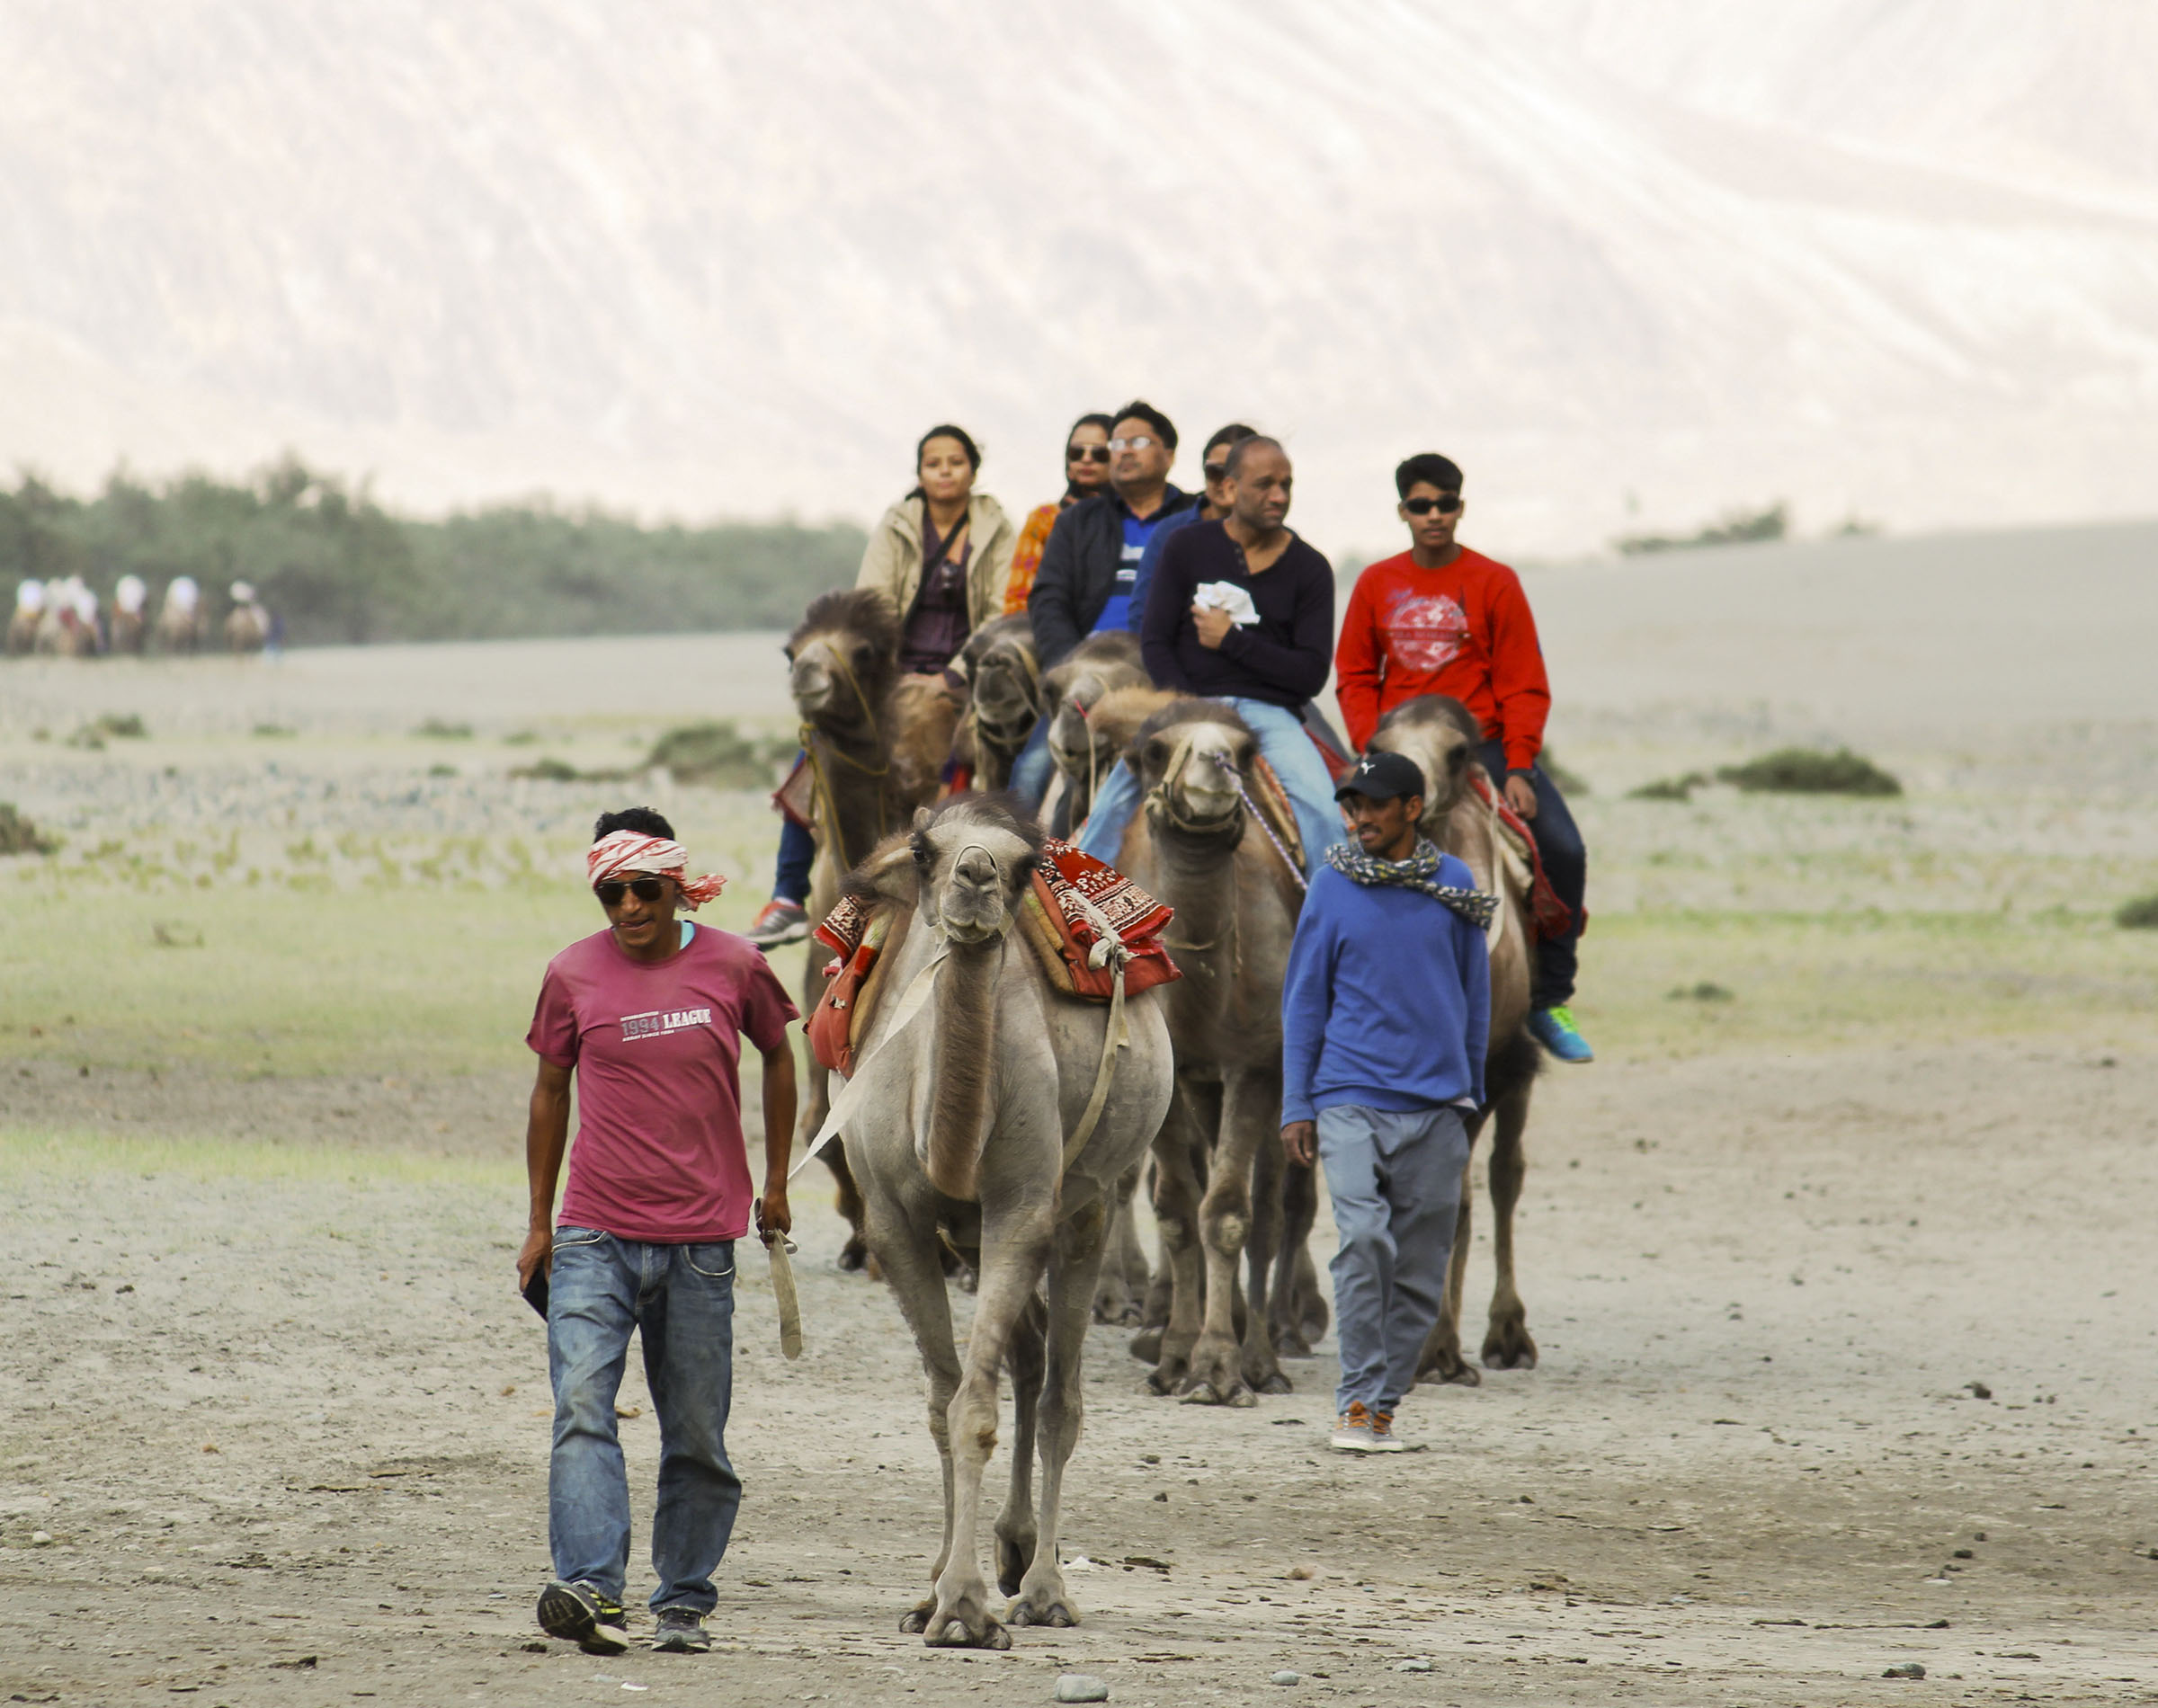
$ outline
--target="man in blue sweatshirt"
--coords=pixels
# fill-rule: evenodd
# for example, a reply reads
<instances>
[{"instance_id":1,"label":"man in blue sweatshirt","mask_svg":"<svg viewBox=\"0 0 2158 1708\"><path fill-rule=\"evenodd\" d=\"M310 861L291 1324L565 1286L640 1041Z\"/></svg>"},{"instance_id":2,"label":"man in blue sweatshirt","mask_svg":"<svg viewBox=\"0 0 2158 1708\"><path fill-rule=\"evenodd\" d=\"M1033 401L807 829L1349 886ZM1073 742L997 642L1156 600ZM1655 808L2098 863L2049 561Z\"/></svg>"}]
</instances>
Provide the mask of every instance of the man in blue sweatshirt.
<instances>
[{"instance_id":1,"label":"man in blue sweatshirt","mask_svg":"<svg viewBox=\"0 0 2158 1708\"><path fill-rule=\"evenodd\" d=\"M1402 1451L1392 1414L1414 1381L1422 1347L1440 1312L1470 1142L1466 1120L1482 1105L1491 997L1485 929L1496 899L1476 891L1468 867L1418 835L1425 781L1414 761L1395 752L1367 752L1336 791L1357 846L1333 845L1316 866L1297 928L1283 992L1283 1145L1291 1162L1324 1167L1341 1244L1331 1266L1342 1364L1333 1446L1349 1452Z\"/></svg>"}]
</instances>

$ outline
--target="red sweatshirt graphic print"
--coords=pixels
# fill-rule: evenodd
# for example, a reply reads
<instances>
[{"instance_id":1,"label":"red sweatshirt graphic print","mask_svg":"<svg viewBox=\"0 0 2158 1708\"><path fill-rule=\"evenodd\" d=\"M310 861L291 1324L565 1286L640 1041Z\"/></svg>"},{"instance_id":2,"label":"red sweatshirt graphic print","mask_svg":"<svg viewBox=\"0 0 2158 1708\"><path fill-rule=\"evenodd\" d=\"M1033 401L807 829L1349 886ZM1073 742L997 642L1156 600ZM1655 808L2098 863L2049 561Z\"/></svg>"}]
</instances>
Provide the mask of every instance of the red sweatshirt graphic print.
<instances>
[{"instance_id":1,"label":"red sweatshirt graphic print","mask_svg":"<svg viewBox=\"0 0 2158 1708\"><path fill-rule=\"evenodd\" d=\"M1507 566L1464 547L1454 562L1434 569L1418 568L1408 552L1371 565L1361 573L1352 592L1336 650L1337 695L1350 739L1359 750L1367 745L1382 715L1405 700L1433 693L1457 698L1478 720L1485 740L1503 740L1509 769L1527 769L1539 754L1551 698L1533 618L1517 574Z\"/></svg>"}]
</instances>

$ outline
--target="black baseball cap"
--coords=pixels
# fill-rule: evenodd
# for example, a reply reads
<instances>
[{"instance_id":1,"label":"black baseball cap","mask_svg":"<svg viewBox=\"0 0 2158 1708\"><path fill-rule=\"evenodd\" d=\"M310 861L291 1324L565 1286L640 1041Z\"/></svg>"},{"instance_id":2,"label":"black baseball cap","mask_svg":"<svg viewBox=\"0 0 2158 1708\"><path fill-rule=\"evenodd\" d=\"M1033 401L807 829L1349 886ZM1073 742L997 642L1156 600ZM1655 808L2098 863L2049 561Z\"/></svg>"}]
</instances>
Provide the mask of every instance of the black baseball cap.
<instances>
[{"instance_id":1,"label":"black baseball cap","mask_svg":"<svg viewBox=\"0 0 2158 1708\"><path fill-rule=\"evenodd\" d=\"M1373 751L1362 755L1352 770L1344 777L1333 794L1337 801L1353 793L1380 801L1406 796L1423 797L1426 781L1419 766L1404 755L1391 752Z\"/></svg>"}]
</instances>

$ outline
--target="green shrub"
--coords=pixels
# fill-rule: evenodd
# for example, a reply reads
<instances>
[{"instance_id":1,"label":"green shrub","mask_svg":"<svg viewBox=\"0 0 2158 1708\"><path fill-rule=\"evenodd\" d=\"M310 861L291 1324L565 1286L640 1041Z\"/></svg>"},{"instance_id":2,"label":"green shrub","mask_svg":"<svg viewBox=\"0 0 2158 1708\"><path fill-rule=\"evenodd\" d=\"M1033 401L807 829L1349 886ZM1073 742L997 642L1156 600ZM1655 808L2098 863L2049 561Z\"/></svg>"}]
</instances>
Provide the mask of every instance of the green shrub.
<instances>
[{"instance_id":1,"label":"green shrub","mask_svg":"<svg viewBox=\"0 0 2158 1708\"><path fill-rule=\"evenodd\" d=\"M468 723L450 723L436 717L430 717L414 731L415 736L433 739L469 740L473 735L473 728Z\"/></svg>"},{"instance_id":2,"label":"green shrub","mask_svg":"<svg viewBox=\"0 0 2158 1708\"><path fill-rule=\"evenodd\" d=\"M1741 766L1719 768L1717 778L1748 792L1841 794L1865 796L1893 796L1903 793L1899 780L1846 747L1829 753L1809 749L1787 747Z\"/></svg>"},{"instance_id":3,"label":"green shrub","mask_svg":"<svg viewBox=\"0 0 2158 1708\"><path fill-rule=\"evenodd\" d=\"M1788 506L1781 501L1759 512L1739 511L1730 512L1719 520L1684 536L1636 535L1622 537L1612 543L1622 555L1643 555L1734 544L1781 540L1788 532Z\"/></svg>"},{"instance_id":4,"label":"green shrub","mask_svg":"<svg viewBox=\"0 0 2158 1708\"><path fill-rule=\"evenodd\" d=\"M147 731L139 714L125 714L107 713L97 718L94 727L107 737L123 739L147 739Z\"/></svg>"},{"instance_id":5,"label":"green shrub","mask_svg":"<svg viewBox=\"0 0 2158 1708\"><path fill-rule=\"evenodd\" d=\"M1677 987L1667 992L1667 1000L1705 1002L1726 1002L1734 1000L1734 992L1711 981L1701 981L1692 985Z\"/></svg>"},{"instance_id":6,"label":"green shrub","mask_svg":"<svg viewBox=\"0 0 2158 1708\"><path fill-rule=\"evenodd\" d=\"M12 803L0 802L0 856L25 854L44 854L55 851L58 845L57 840L46 837L31 820L20 814Z\"/></svg>"},{"instance_id":7,"label":"green shrub","mask_svg":"<svg viewBox=\"0 0 2158 1708\"><path fill-rule=\"evenodd\" d=\"M655 745L644 764L665 768L675 781L724 787L771 787L777 764L792 751L792 743L745 737L731 722L713 721L680 727L664 734Z\"/></svg>"},{"instance_id":8,"label":"green shrub","mask_svg":"<svg viewBox=\"0 0 2158 1708\"><path fill-rule=\"evenodd\" d=\"M2158 930L2158 891L2124 903L2115 915L2117 925L2123 929Z\"/></svg>"},{"instance_id":9,"label":"green shrub","mask_svg":"<svg viewBox=\"0 0 2158 1708\"><path fill-rule=\"evenodd\" d=\"M530 765L513 769L509 775L515 778L557 782L574 782L582 780L582 775L575 767L557 758L548 756L540 759Z\"/></svg>"},{"instance_id":10,"label":"green shrub","mask_svg":"<svg viewBox=\"0 0 2158 1708\"><path fill-rule=\"evenodd\" d=\"M1681 777L1656 780L1638 787L1627 792L1627 798L1662 801L1689 801L1693 789L1707 785L1711 779L1704 773L1696 771Z\"/></svg>"},{"instance_id":11,"label":"green shrub","mask_svg":"<svg viewBox=\"0 0 2158 1708\"><path fill-rule=\"evenodd\" d=\"M1587 779L1563 765L1547 746L1539 753L1537 763L1562 795L1570 797L1586 796L1592 792Z\"/></svg>"}]
</instances>

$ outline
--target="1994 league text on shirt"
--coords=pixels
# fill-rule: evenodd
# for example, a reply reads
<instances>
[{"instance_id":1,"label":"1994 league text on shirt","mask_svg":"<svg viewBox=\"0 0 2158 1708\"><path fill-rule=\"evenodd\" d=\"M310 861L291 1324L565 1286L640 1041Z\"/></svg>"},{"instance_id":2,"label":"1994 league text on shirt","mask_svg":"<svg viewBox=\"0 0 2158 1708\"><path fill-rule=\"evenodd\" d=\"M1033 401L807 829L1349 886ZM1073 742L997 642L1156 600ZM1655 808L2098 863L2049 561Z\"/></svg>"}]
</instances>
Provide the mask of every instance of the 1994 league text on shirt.
<instances>
[{"instance_id":1,"label":"1994 league text on shirt","mask_svg":"<svg viewBox=\"0 0 2158 1708\"><path fill-rule=\"evenodd\" d=\"M754 1194L741 1122L738 1074L742 1035L761 1053L779 1047L798 1011L762 955L741 937L699 926L688 945L663 963L632 961L605 930L568 947L548 964L527 1043L548 1062L575 1068L579 1120L559 1221L640 1241L678 1243L731 1241L745 1236Z\"/></svg>"}]
</instances>

